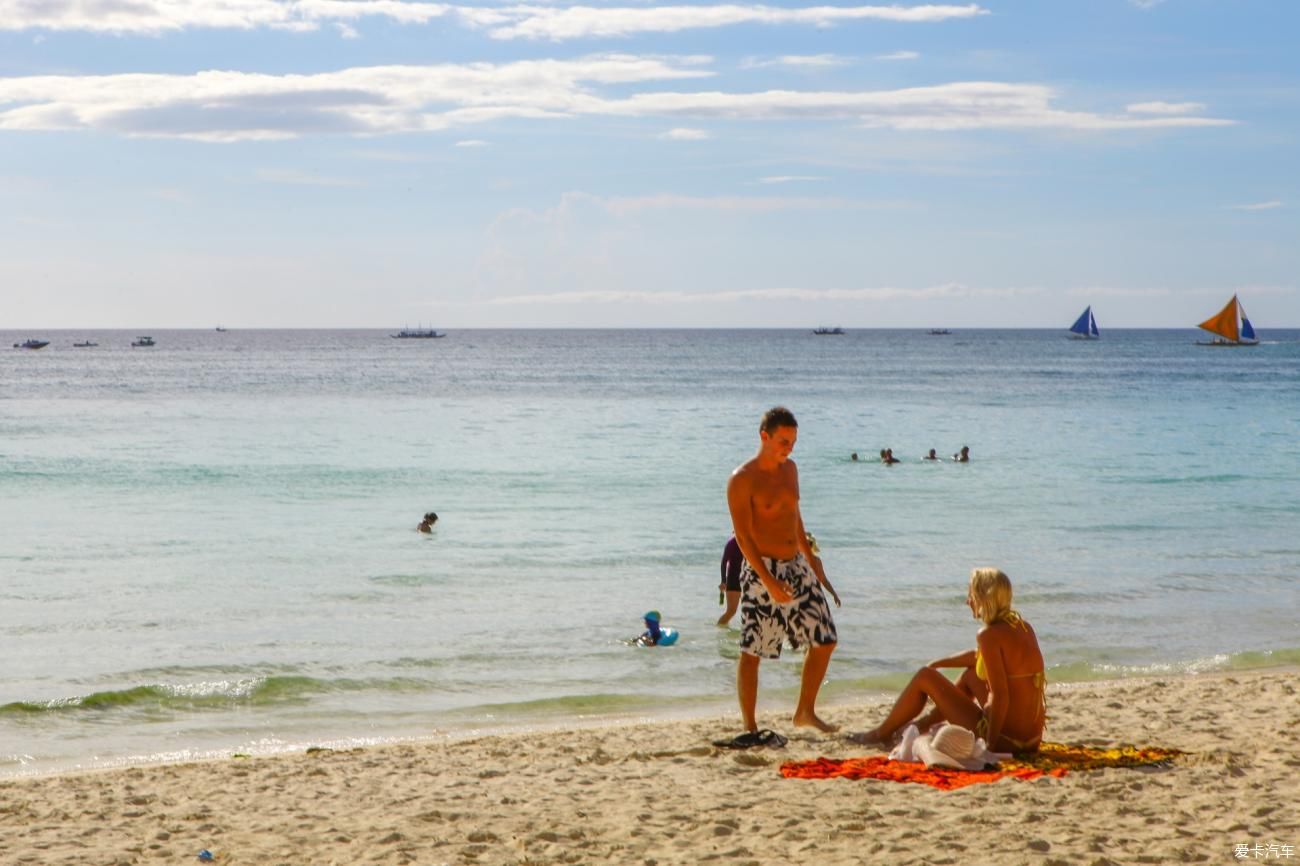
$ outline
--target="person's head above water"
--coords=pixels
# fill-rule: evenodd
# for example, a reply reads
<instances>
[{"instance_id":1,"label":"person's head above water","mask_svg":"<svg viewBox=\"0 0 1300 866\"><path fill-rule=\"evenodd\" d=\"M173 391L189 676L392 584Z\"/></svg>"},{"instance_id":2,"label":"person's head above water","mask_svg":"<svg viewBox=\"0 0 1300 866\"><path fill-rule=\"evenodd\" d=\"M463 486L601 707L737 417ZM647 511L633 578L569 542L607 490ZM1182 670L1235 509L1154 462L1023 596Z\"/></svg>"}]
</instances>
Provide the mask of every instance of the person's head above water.
<instances>
[{"instance_id":1,"label":"person's head above water","mask_svg":"<svg viewBox=\"0 0 1300 866\"><path fill-rule=\"evenodd\" d=\"M432 524L437 522L438 518L437 514L433 512L430 512L425 514L423 518L423 522L427 523Z\"/></svg>"},{"instance_id":2,"label":"person's head above water","mask_svg":"<svg viewBox=\"0 0 1300 866\"><path fill-rule=\"evenodd\" d=\"M653 610L646 613L643 618L644 623L651 637L658 641L661 633L660 620L660 615L658 611Z\"/></svg>"}]
</instances>

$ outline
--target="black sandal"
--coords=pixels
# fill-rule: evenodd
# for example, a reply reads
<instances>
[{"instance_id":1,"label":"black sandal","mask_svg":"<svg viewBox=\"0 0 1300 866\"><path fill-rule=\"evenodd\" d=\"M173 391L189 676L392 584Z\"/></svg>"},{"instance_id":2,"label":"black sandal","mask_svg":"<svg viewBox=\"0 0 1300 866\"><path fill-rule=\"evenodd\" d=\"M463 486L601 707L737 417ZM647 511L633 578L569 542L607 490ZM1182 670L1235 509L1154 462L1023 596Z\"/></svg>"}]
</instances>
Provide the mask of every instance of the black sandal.
<instances>
[{"instance_id":1,"label":"black sandal","mask_svg":"<svg viewBox=\"0 0 1300 866\"><path fill-rule=\"evenodd\" d=\"M747 749L756 747L783 748L788 742L787 738L769 729L763 729L756 731L748 731L740 734L730 740L724 740L712 741L715 747L731 749Z\"/></svg>"}]
</instances>

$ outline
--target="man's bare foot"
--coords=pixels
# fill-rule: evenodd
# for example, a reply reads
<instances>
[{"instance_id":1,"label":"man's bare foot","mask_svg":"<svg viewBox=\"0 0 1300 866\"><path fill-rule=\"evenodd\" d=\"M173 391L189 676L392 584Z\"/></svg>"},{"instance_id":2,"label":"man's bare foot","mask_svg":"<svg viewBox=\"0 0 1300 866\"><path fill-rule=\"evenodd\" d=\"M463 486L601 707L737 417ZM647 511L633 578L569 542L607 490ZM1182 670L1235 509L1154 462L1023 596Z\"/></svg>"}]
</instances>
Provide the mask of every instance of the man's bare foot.
<instances>
[{"instance_id":1,"label":"man's bare foot","mask_svg":"<svg viewBox=\"0 0 1300 866\"><path fill-rule=\"evenodd\" d=\"M839 730L840 726L825 721L821 719L814 713L805 716L797 715L793 717L793 724L797 727L814 727L825 733L832 733Z\"/></svg>"},{"instance_id":2,"label":"man's bare foot","mask_svg":"<svg viewBox=\"0 0 1300 866\"><path fill-rule=\"evenodd\" d=\"M868 731L846 735L844 739L852 743L863 745L885 745L885 740L881 736L878 729L872 729Z\"/></svg>"}]
</instances>

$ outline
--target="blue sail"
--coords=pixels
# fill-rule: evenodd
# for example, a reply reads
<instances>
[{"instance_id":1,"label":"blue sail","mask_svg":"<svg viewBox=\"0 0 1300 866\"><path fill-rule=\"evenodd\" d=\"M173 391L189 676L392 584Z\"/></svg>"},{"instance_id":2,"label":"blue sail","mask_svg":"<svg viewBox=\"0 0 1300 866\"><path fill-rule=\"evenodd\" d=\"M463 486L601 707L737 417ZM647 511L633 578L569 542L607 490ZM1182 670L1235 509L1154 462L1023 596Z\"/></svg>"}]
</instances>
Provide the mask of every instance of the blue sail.
<instances>
[{"instance_id":1,"label":"blue sail","mask_svg":"<svg viewBox=\"0 0 1300 866\"><path fill-rule=\"evenodd\" d=\"M1090 333L1092 337L1099 337L1099 332L1095 318L1091 313L1090 306L1089 309L1089 315Z\"/></svg>"},{"instance_id":2,"label":"blue sail","mask_svg":"<svg viewBox=\"0 0 1300 866\"><path fill-rule=\"evenodd\" d=\"M1249 320L1242 310L1241 319L1240 339L1244 340L1248 340L1252 341L1257 339L1256 334Z\"/></svg>"},{"instance_id":3,"label":"blue sail","mask_svg":"<svg viewBox=\"0 0 1300 866\"><path fill-rule=\"evenodd\" d=\"M1069 329L1069 332L1086 337L1089 336L1089 328L1091 317L1091 308L1089 305ZM1095 323L1093 327L1095 330Z\"/></svg>"}]
</instances>

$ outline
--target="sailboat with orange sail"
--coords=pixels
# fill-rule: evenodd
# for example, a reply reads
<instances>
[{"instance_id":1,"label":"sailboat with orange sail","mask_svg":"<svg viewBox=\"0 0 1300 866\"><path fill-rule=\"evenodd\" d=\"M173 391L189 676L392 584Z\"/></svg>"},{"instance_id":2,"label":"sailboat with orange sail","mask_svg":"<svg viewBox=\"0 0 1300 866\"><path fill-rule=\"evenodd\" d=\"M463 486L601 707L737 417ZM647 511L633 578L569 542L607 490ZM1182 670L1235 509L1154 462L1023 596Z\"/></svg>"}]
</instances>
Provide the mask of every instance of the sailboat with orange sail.
<instances>
[{"instance_id":1,"label":"sailboat with orange sail","mask_svg":"<svg viewBox=\"0 0 1300 866\"><path fill-rule=\"evenodd\" d=\"M1234 295L1222 310L1214 316L1197 326L1217 336L1211 341L1198 341L1197 345L1214 346L1249 346L1258 345L1259 341L1254 330L1236 294Z\"/></svg>"}]
</instances>

